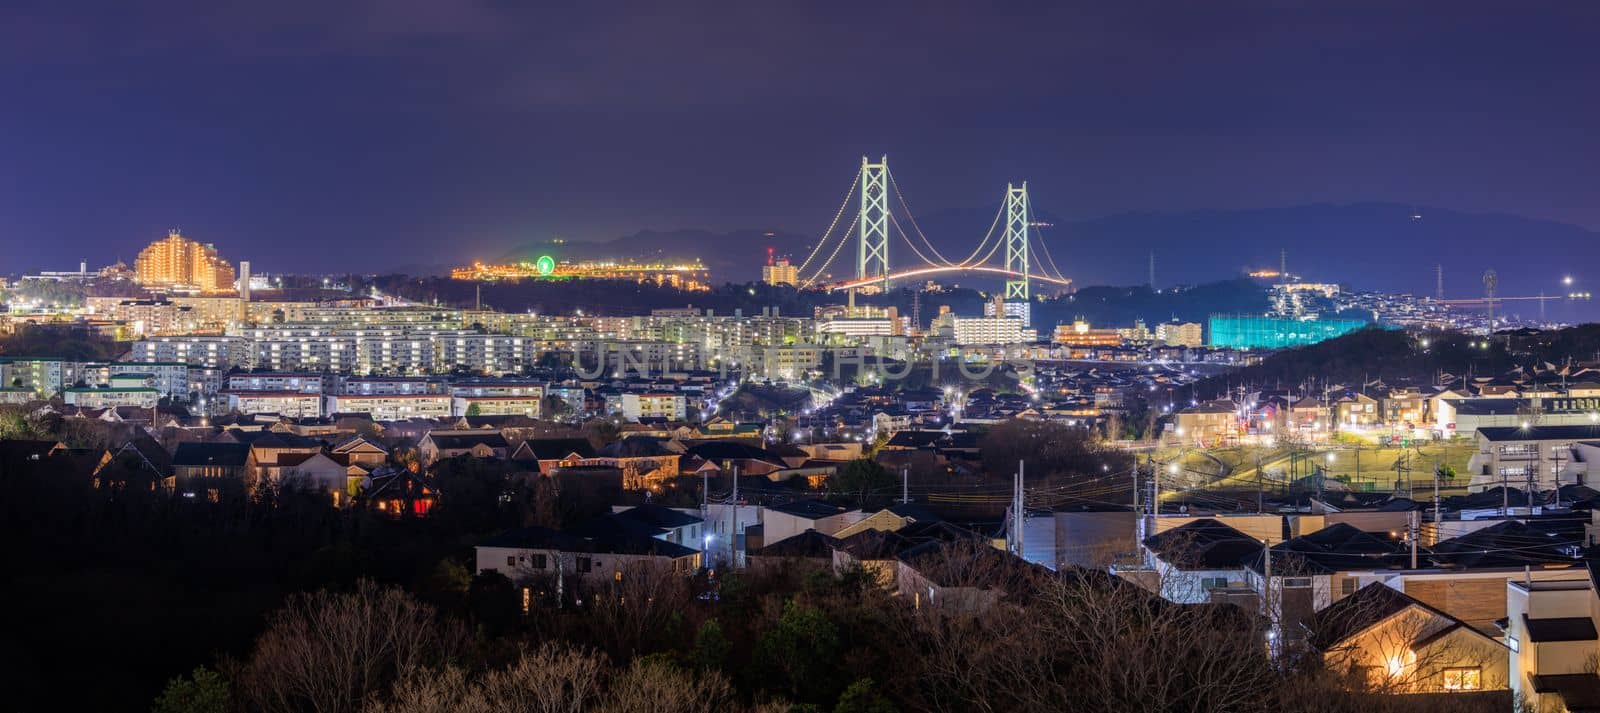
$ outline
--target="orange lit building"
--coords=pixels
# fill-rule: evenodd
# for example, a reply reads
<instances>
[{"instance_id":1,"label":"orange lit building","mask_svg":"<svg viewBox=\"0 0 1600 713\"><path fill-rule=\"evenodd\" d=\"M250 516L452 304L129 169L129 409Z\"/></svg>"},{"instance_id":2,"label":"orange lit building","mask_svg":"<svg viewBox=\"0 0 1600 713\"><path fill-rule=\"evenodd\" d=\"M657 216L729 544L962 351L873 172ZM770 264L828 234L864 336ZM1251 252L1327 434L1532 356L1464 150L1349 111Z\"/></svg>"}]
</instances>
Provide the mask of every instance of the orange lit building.
<instances>
[{"instance_id":1,"label":"orange lit building","mask_svg":"<svg viewBox=\"0 0 1600 713\"><path fill-rule=\"evenodd\" d=\"M556 262L546 255L536 261L493 265L480 263L452 269L451 279L487 281L531 279L568 279L577 278L627 280L642 284L653 284L691 291L708 291L710 287L709 270L698 262L681 264L618 262Z\"/></svg>"},{"instance_id":2,"label":"orange lit building","mask_svg":"<svg viewBox=\"0 0 1600 713\"><path fill-rule=\"evenodd\" d=\"M137 282L145 286L213 293L233 291L236 278L234 268L220 257L213 246L189 240L173 229L167 238L154 242L139 253L134 270Z\"/></svg>"},{"instance_id":3,"label":"orange lit building","mask_svg":"<svg viewBox=\"0 0 1600 713\"><path fill-rule=\"evenodd\" d=\"M1086 321L1078 320L1071 324L1060 324L1054 329L1053 339L1055 343L1072 346L1091 347L1113 347L1122 345L1124 338L1120 331L1115 329L1092 329Z\"/></svg>"}]
</instances>

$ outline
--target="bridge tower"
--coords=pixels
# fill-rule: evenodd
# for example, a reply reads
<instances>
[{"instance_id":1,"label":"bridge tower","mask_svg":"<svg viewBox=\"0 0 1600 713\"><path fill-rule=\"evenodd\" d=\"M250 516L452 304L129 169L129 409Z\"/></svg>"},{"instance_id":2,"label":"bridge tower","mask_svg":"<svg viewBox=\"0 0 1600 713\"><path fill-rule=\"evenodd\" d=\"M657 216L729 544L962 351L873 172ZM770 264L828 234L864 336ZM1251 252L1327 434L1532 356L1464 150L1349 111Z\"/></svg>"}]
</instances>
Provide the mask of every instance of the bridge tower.
<instances>
[{"instance_id":1,"label":"bridge tower","mask_svg":"<svg viewBox=\"0 0 1600 713\"><path fill-rule=\"evenodd\" d=\"M860 209L858 227L859 232L857 278L862 280L882 275L884 292L888 291L888 277L890 270L888 258L889 233L888 228L889 218L887 188L887 157L882 157L878 163L871 163L865 155L862 159L860 186Z\"/></svg>"},{"instance_id":2,"label":"bridge tower","mask_svg":"<svg viewBox=\"0 0 1600 713\"><path fill-rule=\"evenodd\" d=\"M1006 244L1005 269L1020 275L1020 279L1006 280L1004 297L1006 301L1019 300L1026 303L1030 298L1029 285L1029 254L1028 250L1030 218L1027 185L1024 181L1019 188L1008 183L1006 199L1006 219L1005 240Z\"/></svg>"}]
</instances>

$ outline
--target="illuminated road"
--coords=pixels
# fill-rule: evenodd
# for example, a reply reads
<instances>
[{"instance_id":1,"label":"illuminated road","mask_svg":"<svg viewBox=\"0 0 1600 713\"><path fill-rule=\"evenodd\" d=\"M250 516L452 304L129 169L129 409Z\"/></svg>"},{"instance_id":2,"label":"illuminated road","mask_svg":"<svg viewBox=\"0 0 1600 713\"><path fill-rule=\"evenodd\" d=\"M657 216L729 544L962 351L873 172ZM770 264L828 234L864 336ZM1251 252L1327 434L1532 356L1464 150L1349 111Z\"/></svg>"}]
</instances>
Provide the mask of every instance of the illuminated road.
<instances>
[{"instance_id":1,"label":"illuminated road","mask_svg":"<svg viewBox=\"0 0 1600 713\"><path fill-rule=\"evenodd\" d=\"M1021 273L1003 268L986 266L966 266L954 265L948 266L926 267L890 273L887 277L889 281L948 273L986 273L1015 278L1024 277ZM885 277L881 275L873 277L829 285L825 288L830 291L854 288L885 282ZM1071 279L1057 279L1038 274L1028 274L1027 279L1066 287L1072 284Z\"/></svg>"}]
</instances>

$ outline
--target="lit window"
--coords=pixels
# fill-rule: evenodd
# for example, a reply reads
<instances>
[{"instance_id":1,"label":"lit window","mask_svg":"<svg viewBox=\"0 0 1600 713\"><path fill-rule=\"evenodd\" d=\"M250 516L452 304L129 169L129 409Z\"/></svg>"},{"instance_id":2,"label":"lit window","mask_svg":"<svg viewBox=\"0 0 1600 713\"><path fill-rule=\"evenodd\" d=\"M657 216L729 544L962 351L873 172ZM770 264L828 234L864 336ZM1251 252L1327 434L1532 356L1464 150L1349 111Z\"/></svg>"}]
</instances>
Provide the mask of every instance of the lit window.
<instances>
[{"instance_id":1,"label":"lit window","mask_svg":"<svg viewBox=\"0 0 1600 713\"><path fill-rule=\"evenodd\" d=\"M1458 668L1447 668L1442 671L1444 689L1450 691L1472 691L1481 689L1481 667L1462 667Z\"/></svg>"}]
</instances>

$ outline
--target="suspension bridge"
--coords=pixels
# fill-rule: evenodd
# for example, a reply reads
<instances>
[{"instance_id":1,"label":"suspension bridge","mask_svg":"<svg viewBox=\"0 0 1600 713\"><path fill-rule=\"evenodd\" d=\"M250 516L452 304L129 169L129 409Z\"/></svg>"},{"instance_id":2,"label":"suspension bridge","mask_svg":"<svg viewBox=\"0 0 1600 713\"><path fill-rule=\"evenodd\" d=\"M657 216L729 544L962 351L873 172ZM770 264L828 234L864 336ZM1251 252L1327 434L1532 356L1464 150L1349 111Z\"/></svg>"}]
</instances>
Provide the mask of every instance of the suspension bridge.
<instances>
[{"instance_id":1,"label":"suspension bridge","mask_svg":"<svg viewBox=\"0 0 1600 713\"><path fill-rule=\"evenodd\" d=\"M798 269L799 287L832 290L876 289L887 292L894 281L953 274L1005 277L1004 300L1028 302L1034 282L1069 288L1072 283L1058 268L1041 234L1047 224L1034 220L1026 182L1007 185L1003 200L988 230L971 253L959 261L945 258L922 231L884 157L874 162L864 156L857 174L827 229ZM856 258L854 277L836 279L829 270L854 237ZM915 258L891 269L890 244L907 246ZM842 219L853 202L857 207L853 218L846 223Z\"/></svg>"}]
</instances>

